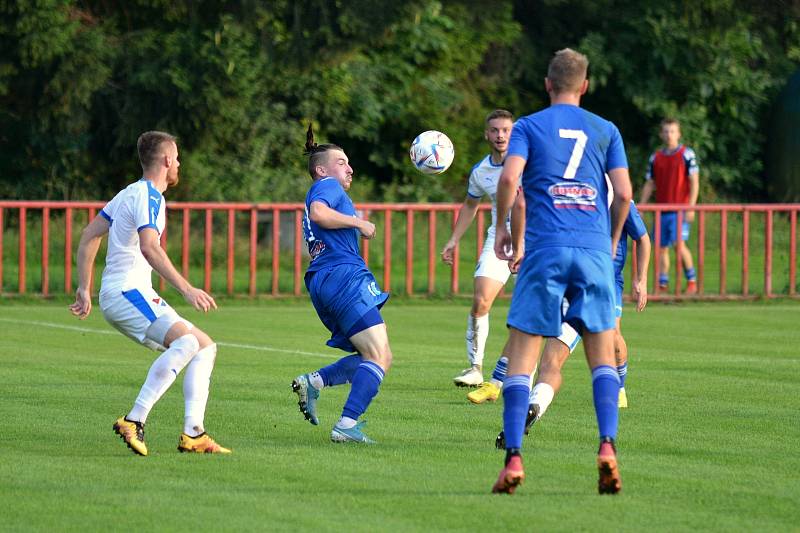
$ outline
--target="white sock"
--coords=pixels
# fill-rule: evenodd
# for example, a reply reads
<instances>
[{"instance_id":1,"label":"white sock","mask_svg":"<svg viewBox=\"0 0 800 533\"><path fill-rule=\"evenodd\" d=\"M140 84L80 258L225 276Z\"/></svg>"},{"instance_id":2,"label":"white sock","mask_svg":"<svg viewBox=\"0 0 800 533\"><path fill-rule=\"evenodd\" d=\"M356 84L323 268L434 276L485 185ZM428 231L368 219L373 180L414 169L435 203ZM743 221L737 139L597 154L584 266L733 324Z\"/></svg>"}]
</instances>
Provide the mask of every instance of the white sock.
<instances>
[{"instance_id":1,"label":"white sock","mask_svg":"<svg viewBox=\"0 0 800 533\"><path fill-rule=\"evenodd\" d=\"M185 404L184 433L193 437L204 433L204 416L209 393L210 379L214 366L217 350L217 344L211 344L197 352L187 366L184 378L183 387Z\"/></svg>"},{"instance_id":2,"label":"white sock","mask_svg":"<svg viewBox=\"0 0 800 533\"><path fill-rule=\"evenodd\" d=\"M554 392L553 387L546 383L537 383L531 391L530 400L530 404L535 404L539 406L538 415L540 419L544 414L553 400Z\"/></svg>"},{"instance_id":3,"label":"white sock","mask_svg":"<svg viewBox=\"0 0 800 533\"><path fill-rule=\"evenodd\" d=\"M312 386L318 390L324 389L324 382L319 372L316 371L309 374L309 380Z\"/></svg>"},{"instance_id":4,"label":"white sock","mask_svg":"<svg viewBox=\"0 0 800 533\"><path fill-rule=\"evenodd\" d=\"M342 429L349 429L353 427L357 424L357 421L349 417L342 416L336 424L336 426Z\"/></svg>"},{"instance_id":5,"label":"white sock","mask_svg":"<svg viewBox=\"0 0 800 533\"><path fill-rule=\"evenodd\" d=\"M467 355L471 365L482 367L485 351L485 347L489 332L489 314L479 317L473 317L470 313L468 320L466 335L466 339Z\"/></svg>"},{"instance_id":6,"label":"white sock","mask_svg":"<svg viewBox=\"0 0 800 533\"><path fill-rule=\"evenodd\" d=\"M154 405L172 384L178 375L189 362L199 349L199 344L196 337L192 334L187 334L173 341L168 349L161 354L150 367L146 380L141 389L132 409L126 418L144 423L150 411Z\"/></svg>"}]
</instances>

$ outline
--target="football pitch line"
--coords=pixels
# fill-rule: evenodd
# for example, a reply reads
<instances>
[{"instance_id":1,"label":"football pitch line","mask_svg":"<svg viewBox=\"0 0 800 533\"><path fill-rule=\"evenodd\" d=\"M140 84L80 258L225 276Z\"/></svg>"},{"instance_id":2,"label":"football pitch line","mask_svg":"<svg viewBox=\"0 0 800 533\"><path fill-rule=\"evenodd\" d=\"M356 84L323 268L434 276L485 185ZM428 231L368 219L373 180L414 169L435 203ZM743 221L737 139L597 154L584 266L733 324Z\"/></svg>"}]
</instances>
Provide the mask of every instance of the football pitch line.
<instances>
[{"instance_id":1,"label":"football pitch line","mask_svg":"<svg viewBox=\"0 0 800 533\"><path fill-rule=\"evenodd\" d=\"M0 322L22 325L42 327L103 335L120 335L120 333L113 331L82 327L49 322L0 318ZM244 349L249 350L279 353L317 357L328 359L332 359L336 356L327 354L277 348L268 346L216 341L217 345L222 347Z\"/></svg>"}]
</instances>

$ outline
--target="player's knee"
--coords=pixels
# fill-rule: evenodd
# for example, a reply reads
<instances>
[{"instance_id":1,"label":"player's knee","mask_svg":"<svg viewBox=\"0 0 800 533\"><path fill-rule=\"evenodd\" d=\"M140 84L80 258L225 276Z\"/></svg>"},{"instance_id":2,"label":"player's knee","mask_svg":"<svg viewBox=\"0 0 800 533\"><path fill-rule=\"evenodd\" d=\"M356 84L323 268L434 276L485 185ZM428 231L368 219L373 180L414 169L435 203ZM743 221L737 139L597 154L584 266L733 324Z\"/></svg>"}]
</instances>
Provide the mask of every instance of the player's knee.
<instances>
[{"instance_id":1,"label":"player's knee","mask_svg":"<svg viewBox=\"0 0 800 533\"><path fill-rule=\"evenodd\" d=\"M214 351L216 351L216 345L209 335L195 327L190 331L198 340L200 350L204 349L214 344Z\"/></svg>"},{"instance_id":2,"label":"player's knee","mask_svg":"<svg viewBox=\"0 0 800 533\"><path fill-rule=\"evenodd\" d=\"M476 295L474 299L473 298L472 315L475 317L481 317L489 313L493 302L492 300L484 296L480 295Z\"/></svg>"}]
</instances>

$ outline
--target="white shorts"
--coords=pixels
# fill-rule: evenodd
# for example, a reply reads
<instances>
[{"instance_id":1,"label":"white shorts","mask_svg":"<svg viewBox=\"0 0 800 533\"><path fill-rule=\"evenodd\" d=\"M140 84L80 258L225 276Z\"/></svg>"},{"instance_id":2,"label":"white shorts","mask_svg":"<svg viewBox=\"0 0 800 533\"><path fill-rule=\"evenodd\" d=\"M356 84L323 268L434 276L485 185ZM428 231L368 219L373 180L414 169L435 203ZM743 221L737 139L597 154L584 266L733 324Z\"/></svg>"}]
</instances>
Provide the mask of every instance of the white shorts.
<instances>
[{"instance_id":1,"label":"white shorts","mask_svg":"<svg viewBox=\"0 0 800 533\"><path fill-rule=\"evenodd\" d=\"M566 322L562 322L561 327L561 335L558 336L557 339L568 347L570 353L572 353L581 339L581 337L575 329Z\"/></svg>"},{"instance_id":2,"label":"white shorts","mask_svg":"<svg viewBox=\"0 0 800 533\"><path fill-rule=\"evenodd\" d=\"M509 267L508 262L497 258L494 249L494 239L487 239L484 243L475 271L474 277L486 277L497 281L503 284L507 282L511 274Z\"/></svg>"},{"instance_id":3,"label":"white shorts","mask_svg":"<svg viewBox=\"0 0 800 533\"><path fill-rule=\"evenodd\" d=\"M128 291L109 291L100 295L100 305L103 315L109 324L133 340L151 349L161 351L165 350L163 344L166 334L173 325L180 321L187 325L189 329L194 328L192 324L178 315L170 305L151 288L144 289L132 289Z\"/></svg>"}]
</instances>

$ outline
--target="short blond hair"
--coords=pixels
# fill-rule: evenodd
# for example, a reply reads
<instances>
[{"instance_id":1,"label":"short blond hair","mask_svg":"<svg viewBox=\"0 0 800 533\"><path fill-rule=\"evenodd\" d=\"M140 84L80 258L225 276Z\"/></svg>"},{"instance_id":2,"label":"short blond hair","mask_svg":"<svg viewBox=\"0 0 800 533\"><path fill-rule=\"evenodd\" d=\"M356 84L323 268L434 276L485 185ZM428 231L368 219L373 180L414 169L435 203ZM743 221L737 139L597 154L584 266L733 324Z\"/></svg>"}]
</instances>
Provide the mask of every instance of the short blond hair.
<instances>
[{"instance_id":1,"label":"short blond hair","mask_svg":"<svg viewBox=\"0 0 800 533\"><path fill-rule=\"evenodd\" d=\"M578 91L586 78L589 62L586 56L576 51L569 48L565 48L556 52L549 64L547 76L555 93L560 93L574 91Z\"/></svg>"}]
</instances>

